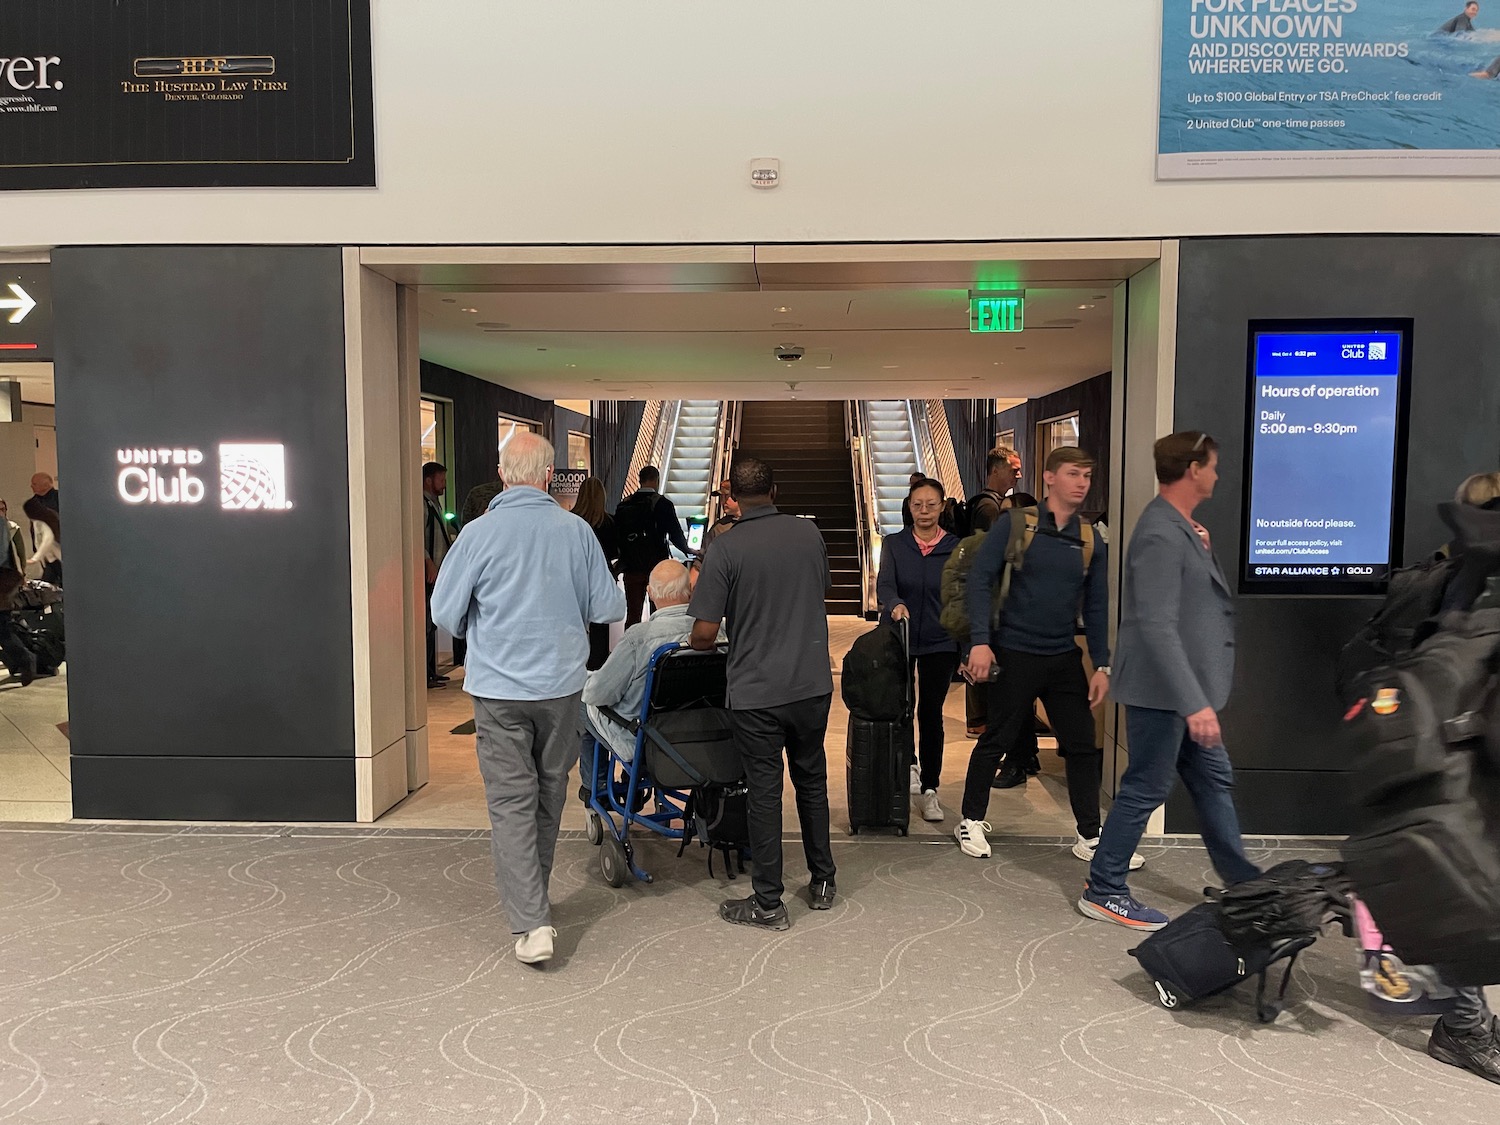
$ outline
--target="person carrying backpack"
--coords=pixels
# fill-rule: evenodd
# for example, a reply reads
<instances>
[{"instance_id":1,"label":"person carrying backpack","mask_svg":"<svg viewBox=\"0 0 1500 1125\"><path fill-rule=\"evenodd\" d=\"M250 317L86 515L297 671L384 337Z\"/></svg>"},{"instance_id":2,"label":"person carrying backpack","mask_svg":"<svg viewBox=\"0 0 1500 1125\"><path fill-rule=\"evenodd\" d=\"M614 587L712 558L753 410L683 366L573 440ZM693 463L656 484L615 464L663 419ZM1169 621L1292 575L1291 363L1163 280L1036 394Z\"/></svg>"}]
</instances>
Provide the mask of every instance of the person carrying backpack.
<instances>
[{"instance_id":1,"label":"person carrying backpack","mask_svg":"<svg viewBox=\"0 0 1500 1125\"><path fill-rule=\"evenodd\" d=\"M1393 583L1391 593L1371 624L1401 618L1401 629L1387 627L1379 634L1390 663L1422 653L1420 642L1433 633L1433 642L1462 641L1456 630L1445 630L1433 620L1435 613L1457 613L1461 619L1478 616L1468 611L1500 605L1500 472L1469 476L1457 489L1453 503L1441 505L1440 512L1455 538L1435 556L1440 561L1409 569L1429 587L1438 575L1438 590L1426 589L1420 601L1412 597L1413 582ZM1387 789L1367 811L1369 835L1376 845L1363 844L1358 831L1345 847L1355 871L1376 870L1386 899L1398 903L1410 901L1402 877L1437 882L1380 861L1401 831L1390 832L1391 820L1407 821L1409 804L1416 819L1436 819L1460 832L1473 831L1477 819L1460 805L1419 810L1454 794L1419 777L1411 777L1397 789ZM1476 976L1440 970L1455 992L1451 1008L1434 1025L1426 1048L1429 1056L1500 1085L1500 1022L1488 1007L1482 986L1453 986L1451 976ZM1386 689L1356 702L1346 718L1374 722L1366 711L1395 718L1404 712L1399 689ZM1500 801L1500 783L1493 770L1476 761L1472 767L1480 777L1454 787L1460 802L1479 800ZM1434 929L1429 919L1399 917L1399 911L1386 913L1387 926L1378 912L1374 921L1391 936L1391 930ZM1441 844L1424 831L1416 846L1424 856ZM1383 752L1373 775L1377 780L1397 763ZM1398 744L1419 754L1421 736L1402 735ZM1493 842L1474 841L1477 853L1494 852ZM1448 684L1457 678L1444 667L1433 674ZM1369 787L1356 764L1355 785ZM1417 605L1425 605L1427 622L1417 619ZM1475 676L1488 682L1491 670L1482 667ZM1439 929L1458 929L1441 919L1433 919ZM1411 903L1414 913L1425 910L1425 900ZM1350 646L1365 643L1366 629ZM1395 953L1407 957L1398 942Z\"/></svg>"},{"instance_id":2,"label":"person carrying backpack","mask_svg":"<svg viewBox=\"0 0 1500 1125\"><path fill-rule=\"evenodd\" d=\"M930 822L941 822L945 815L936 793L941 780L944 745L943 708L960 660L957 643L940 624L942 570L959 540L937 523L944 506L944 488L937 480L926 480L912 488L907 502L915 520L913 526L885 539L876 586L884 623L908 620L910 632L909 672L917 688L918 764L912 764L911 793L918 797L922 818Z\"/></svg>"},{"instance_id":3,"label":"person carrying backpack","mask_svg":"<svg viewBox=\"0 0 1500 1125\"><path fill-rule=\"evenodd\" d=\"M971 754L956 839L965 855L989 858L987 808L1000 757L1033 722L1037 698L1045 705L1065 763L1069 793L1077 831L1074 854L1091 860L1099 837L1102 752L1097 744L1093 709L1102 703L1109 691L1107 546L1078 515L1091 487L1093 459L1076 447L1060 447L1047 456L1044 477L1049 492L1043 507L1005 512L984 539L968 573L965 595L972 647L965 671L970 682L988 686L989 724ZM1092 680L1086 676L1075 633L1081 608L1094 669ZM993 610L997 586L1002 593L1002 616L996 626ZM1023 531L1017 544L1013 529Z\"/></svg>"},{"instance_id":4,"label":"person carrying backpack","mask_svg":"<svg viewBox=\"0 0 1500 1125\"><path fill-rule=\"evenodd\" d=\"M1018 483L1020 464L1019 455L1009 446L1001 445L990 451L986 458L985 486L968 504L969 534L988 532L1008 507L1037 507L1035 499L1027 497L1025 503L1011 503L1022 498L1009 495ZM965 694L967 736L976 739L983 735L987 721L985 706L987 695L984 686L967 684Z\"/></svg>"},{"instance_id":5,"label":"person carrying backpack","mask_svg":"<svg viewBox=\"0 0 1500 1125\"><path fill-rule=\"evenodd\" d=\"M671 500L660 494L660 471L648 464L638 474L639 489L618 504L614 517L620 552L620 570L623 576L627 605L626 628L639 623L642 617L651 572L656 565L670 557L669 543L691 559L699 554L689 547L680 521Z\"/></svg>"}]
</instances>

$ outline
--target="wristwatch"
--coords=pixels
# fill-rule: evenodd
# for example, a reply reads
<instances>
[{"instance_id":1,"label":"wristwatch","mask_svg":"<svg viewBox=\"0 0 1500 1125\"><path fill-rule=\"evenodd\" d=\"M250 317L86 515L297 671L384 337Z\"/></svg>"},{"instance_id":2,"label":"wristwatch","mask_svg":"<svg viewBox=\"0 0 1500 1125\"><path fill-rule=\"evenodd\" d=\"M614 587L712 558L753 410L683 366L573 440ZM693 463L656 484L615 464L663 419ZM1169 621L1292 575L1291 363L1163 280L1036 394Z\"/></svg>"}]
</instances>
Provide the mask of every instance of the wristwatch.
<instances>
[{"instance_id":1,"label":"wristwatch","mask_svg":"<svg viewBox=\"0 0 1500 1125\"><path fill-rule=\"evenodd\" d=\"M1101 666L1096 668L1096 672L1100 672L1108 676L1112 676L1112 669L1108 666Z\"/></svg>"}]
</instances>

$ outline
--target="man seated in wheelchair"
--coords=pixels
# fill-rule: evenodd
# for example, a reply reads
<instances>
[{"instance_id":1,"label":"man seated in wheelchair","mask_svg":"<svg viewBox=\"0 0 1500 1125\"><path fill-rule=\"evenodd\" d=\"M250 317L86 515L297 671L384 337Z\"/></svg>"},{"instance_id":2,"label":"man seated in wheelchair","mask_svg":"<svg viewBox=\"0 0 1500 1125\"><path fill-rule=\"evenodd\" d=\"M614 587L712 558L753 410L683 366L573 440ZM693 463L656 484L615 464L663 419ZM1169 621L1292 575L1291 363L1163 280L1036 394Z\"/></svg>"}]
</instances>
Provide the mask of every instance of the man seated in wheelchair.
<instances>
[{"instance_id":1,"label":"man seated in wheelchair","mask_svg":"<svg viewBox=\"0 0 1500 1125\"><path fill-rule=\"evenodd\" d=\"M604 707L632 721L639 717L653 654L663 645L686 642L695 623L686 613L693 589L688 569L680 563L670 560L659 563L649 575L649 595L655 608L651 618L629 628L604 665L590 675L582 693L582 749L579 774L587 787L593 768L592 742L595 738L627 764L635 758L636 734L603 714ZM608 757L601 753L598 766L601 779L608 769Z\"/></svg>"}]
</instances>

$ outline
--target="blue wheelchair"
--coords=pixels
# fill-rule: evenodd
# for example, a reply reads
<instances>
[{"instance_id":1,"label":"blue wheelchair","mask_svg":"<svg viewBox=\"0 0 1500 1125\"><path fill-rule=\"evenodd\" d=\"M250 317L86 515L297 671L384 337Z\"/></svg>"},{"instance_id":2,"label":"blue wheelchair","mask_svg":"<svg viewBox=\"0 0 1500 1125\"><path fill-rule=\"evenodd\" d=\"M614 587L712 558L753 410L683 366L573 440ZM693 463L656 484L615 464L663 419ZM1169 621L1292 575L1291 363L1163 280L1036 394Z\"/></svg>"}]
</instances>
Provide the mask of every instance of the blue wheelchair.
<instances>
[{"instance_id":1,"label":"blue wheelchair","mask_svg":"<svg viewBox=\"0 0 1500 1125\"><path fill-rule=\"evenodd\" d=\"M654 877L638 864L629 833L633 825L680 844L679 855L697 833L695 807L707 791L718 792L743 782L743 766L733 744L726 706L727 646L700 653L680 644L667 644L653 652L640 713L632 718L601 708L602 716L635 735L635 756L627 762L599 738L591 738L581 757L581 796L588 809L587 835L590 843L601 847L599 869L610 887L621 887L629 876L650 884Z\"/></svg>"}]
</instances>

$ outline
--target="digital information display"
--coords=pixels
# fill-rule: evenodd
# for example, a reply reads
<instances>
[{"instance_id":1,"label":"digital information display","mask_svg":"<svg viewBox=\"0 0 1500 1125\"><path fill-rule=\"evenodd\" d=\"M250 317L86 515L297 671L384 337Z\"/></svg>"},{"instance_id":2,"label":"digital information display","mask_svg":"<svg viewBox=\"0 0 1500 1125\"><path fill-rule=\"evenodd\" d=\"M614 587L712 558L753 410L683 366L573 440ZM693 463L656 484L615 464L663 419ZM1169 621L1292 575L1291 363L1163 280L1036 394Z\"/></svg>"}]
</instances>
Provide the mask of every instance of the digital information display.
<instances>
[{"instance_id":1,"label":"digital information display","mask_svg":"<svg viewBox=\"0 0 1500 1125\"><path fill-rule=\"evenodd\" d=\"M1400 562L1401 515L1404 496L1407 399L1410 371L1411 321L1339 321L1251 322L1249 341L1249 405L1246 446L1245 513L1240 589L1244 594L1363 595L1381 592L1390 570Z\"/></svg>"}]
</instances>

